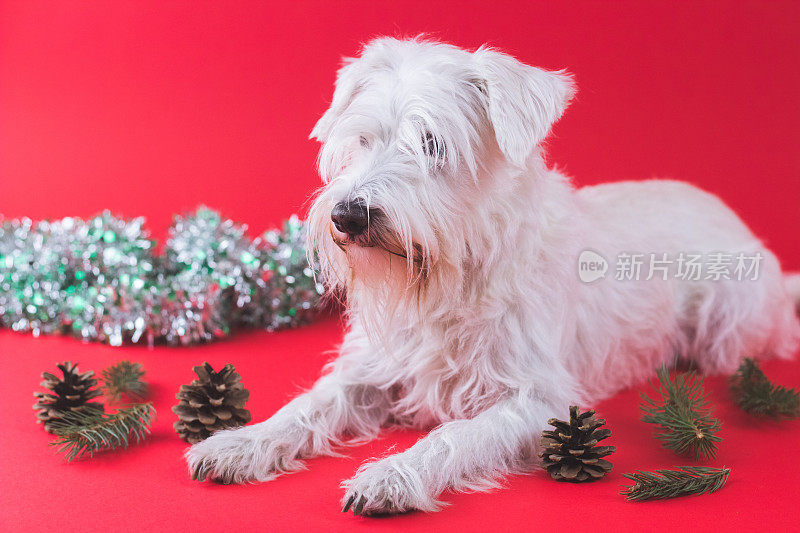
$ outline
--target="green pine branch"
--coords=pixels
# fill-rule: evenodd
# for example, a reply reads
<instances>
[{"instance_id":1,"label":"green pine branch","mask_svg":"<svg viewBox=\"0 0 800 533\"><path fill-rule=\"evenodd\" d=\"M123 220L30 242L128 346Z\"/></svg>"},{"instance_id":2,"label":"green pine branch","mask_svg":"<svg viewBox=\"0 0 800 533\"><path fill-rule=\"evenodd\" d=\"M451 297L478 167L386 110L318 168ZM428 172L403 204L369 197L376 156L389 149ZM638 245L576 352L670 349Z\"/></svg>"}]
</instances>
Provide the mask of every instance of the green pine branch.
<instances>
[{"instance_id":1,"label":"green pine branch","mask_svg":"<svg viewBox=\"0 0 800 533\"><path fill-rule=\"evenodd\" d=\"M687 495L708 493L717 491L725 485L730 472L729 468L716 468L692 466L683 466L673 470L657 470L653 472L638 471L633 473L626 473L622 476L634 481L634 485L624 487L620 494L624 495L628 501L642 501L654 499L664 499Z\"/></svg>"},{"instance_id":2,"label":"green pine branch","mask_svg":"<svg viewBox=\"0 0 800 533\"><path fill-rule=\"evenodd\" d=\"M102 375L104 382L103 387L110 398L115 402L119 402L123 395L127 395L130 399L140 401L147 397L148 387L146 383L141 380L145 373L140 363L131 363L130 361L124 360L103 370Z\"/></svg>"},{"instance_id":3,"label":"green pine branch","mask_svg":"<svg viewBox=\"0 0 800 533\"><path fill-rule=\"evenodd\" d=\"M64 413L63 417L53 422L53 431L59 438L51 444L57 447L59 452L64 452L68 462L87 454L91 457L95 452L105 449L125 448L133 438L138 443L149 431L157 413L152 403L131 405L112 414L80 411Z\"/></svg>"},{"instance_id":4,"label":"green pine branch","mask_svg":"<svg viewBox=\"0 0 800 533\"><path fill-rule=\"evenodd\" d=\"M679 454L690 452L694 455L695 459L716 457L717 445L722 439L716 435L722 424L712 416L703 389L703 378L693 372L677 374L672 378L665 365L656 372L662 387L654 389L659 396L652 398L642 392L640 408L643 413L642 421L658 426L655 437L662 441L663 446Z\"/></svg>"},{"instance_id":5,"label":"green pine branch","mask_svg":"<svg viewBox=\"0 0 800 533\"><path fill-rule=\"evenodd\" d=\"M744 358L737 371L730 379L730 387L735 403L741 407L744 411L753 415L770 417L774 419L800 417L800 394L797 390L773 384L766 376L759 366L758 362L751 358Z\"/></svg>"}]
</instances>

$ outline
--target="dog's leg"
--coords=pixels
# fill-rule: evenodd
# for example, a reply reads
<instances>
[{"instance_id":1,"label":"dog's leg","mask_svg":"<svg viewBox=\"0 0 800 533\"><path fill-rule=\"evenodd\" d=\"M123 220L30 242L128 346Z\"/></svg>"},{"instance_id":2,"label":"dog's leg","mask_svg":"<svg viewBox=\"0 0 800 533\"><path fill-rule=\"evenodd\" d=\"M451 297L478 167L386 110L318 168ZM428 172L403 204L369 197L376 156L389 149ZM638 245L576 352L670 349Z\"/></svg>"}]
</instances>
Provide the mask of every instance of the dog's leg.
<instances>
[{"instance_id":1,"label":"dog's leg","mask_svg":"<svg viewBox=\"0 0 800 533\"><path fill-rule=\"evenodd\" d=\"M344 443L344 437L353 441L361 441L375 437L388 415L386 393L374 387L360 384L345 372L337 371L335 364L333 372L320 379L311 390L294 399L265 422L232 430L219 431L204 441L194 445L185 454L192 477L201 480L214 479L224 483L235 483L270 480L278 475L304 468L301 459L319 455L334 455L333 446Z\"/></svg>"},{"instance_id":2,"label":"dog's leg","mask_svg":"<svg viewBox=\"0 0 800 533\"><path fill-rule=\"evenodd\" d=\"M482 491L495 487L505 474L531 469L535 465L539 437L549 418L561 414L567 408L557 409L539 400L528 397L518 396L499 403L471 419L447 422L404 452L362 465L354 477L342 484L347 489L343 500L344 510L352 509L356 514L398 513L411 510L436 511L443 505L437 498L444 490L467 491Z\"/></svg>"}]
</instances>

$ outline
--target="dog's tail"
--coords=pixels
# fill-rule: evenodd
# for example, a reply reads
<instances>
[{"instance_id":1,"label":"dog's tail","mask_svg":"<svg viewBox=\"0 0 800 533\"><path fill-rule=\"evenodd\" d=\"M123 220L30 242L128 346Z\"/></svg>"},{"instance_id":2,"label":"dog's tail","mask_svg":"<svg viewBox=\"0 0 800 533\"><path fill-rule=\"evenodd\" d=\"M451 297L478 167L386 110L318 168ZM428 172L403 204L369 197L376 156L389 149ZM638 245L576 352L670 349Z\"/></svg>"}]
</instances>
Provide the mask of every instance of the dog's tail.
<instances>
[{"instance_id":1,"label":"dog's tail","mask_svg":"<svg viewBox=\"0 0 800 533\"><path fill-rule=\"evenodd\" d=\"M785 287L790 298L794 303L797 314L800 315L800 273L789 273L784 275L784 281Z\"/></svg>"}]
</instances>

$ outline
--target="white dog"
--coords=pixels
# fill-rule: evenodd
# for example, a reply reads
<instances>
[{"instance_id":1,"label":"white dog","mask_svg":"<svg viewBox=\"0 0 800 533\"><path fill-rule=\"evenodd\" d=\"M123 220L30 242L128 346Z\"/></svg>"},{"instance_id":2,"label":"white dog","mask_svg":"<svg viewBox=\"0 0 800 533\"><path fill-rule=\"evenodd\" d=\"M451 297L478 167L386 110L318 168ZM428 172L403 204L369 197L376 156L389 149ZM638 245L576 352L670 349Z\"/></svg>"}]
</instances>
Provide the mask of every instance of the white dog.
<instances>
[{"instance_id":1,"label":"white dog","mask_svg":"<svg viewBox=\"0 0 800 533\"><path fill-rule=\"evenodd\" d=\"M529 471L536 466L539 436L551 416L566 417L569 404L588 405L650 377L657 366L689 360L705 372L733 372L743 356L791 358L798 345L800 326L793 307L800 293L798 278L784 276L776 259L721 200L684 183L666 181L624 182L575 190L566 177L545 167L541 146L552 124L562 115L574 91L570 75L528 67L509 56L484 47L472 52L436 42L382 38L367 44L359 58L346 60L338 75L332 103L311 134L323 144L318 164L324 183L309 215L309 242L324 280L347 299L348 329L339 354L316 384L263 423L218 433L187 451L192 475L227 482L263 481L303 467L302 458L334 454L337 445L372 439L387 425L436 428L406 451L363 465L345 485L344 505L359 514L438 510L442 491L488 490L509 473ZM746 279L742 279L742 257L751 258ZM585 269L597 280L581 280Z\"/></svg>"}]
</instances>

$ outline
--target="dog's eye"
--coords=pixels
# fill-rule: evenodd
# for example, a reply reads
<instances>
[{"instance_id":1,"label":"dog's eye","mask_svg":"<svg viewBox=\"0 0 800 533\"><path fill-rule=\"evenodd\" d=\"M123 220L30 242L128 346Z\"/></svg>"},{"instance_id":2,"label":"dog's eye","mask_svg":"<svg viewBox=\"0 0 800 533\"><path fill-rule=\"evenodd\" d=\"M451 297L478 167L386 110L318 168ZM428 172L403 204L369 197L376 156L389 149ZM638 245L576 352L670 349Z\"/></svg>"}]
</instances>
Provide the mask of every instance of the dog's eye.
<instances>
[{"instance_id":1,"label":"dog's eye","mask_svg":"<svg viewBox=\"0 0 800 533\"><path fill-rule=\"evenodd\" d=\"M442 155L443 150L438 141L436 137L430 132L425 132L423 139L423 150L426 155L431 156L438 156Z\"/></svg>"},{"instance_id":2,"label":"dog's eye","mask_svg":"<svg viewBox=\"0 0 800 533\"><path fill-rule=\"evenodd\" d=\"M359 139L359 143L362 148L369 148L369 143L368 139L364 136L360 136Z\"/></svg>"}]
</instances>

